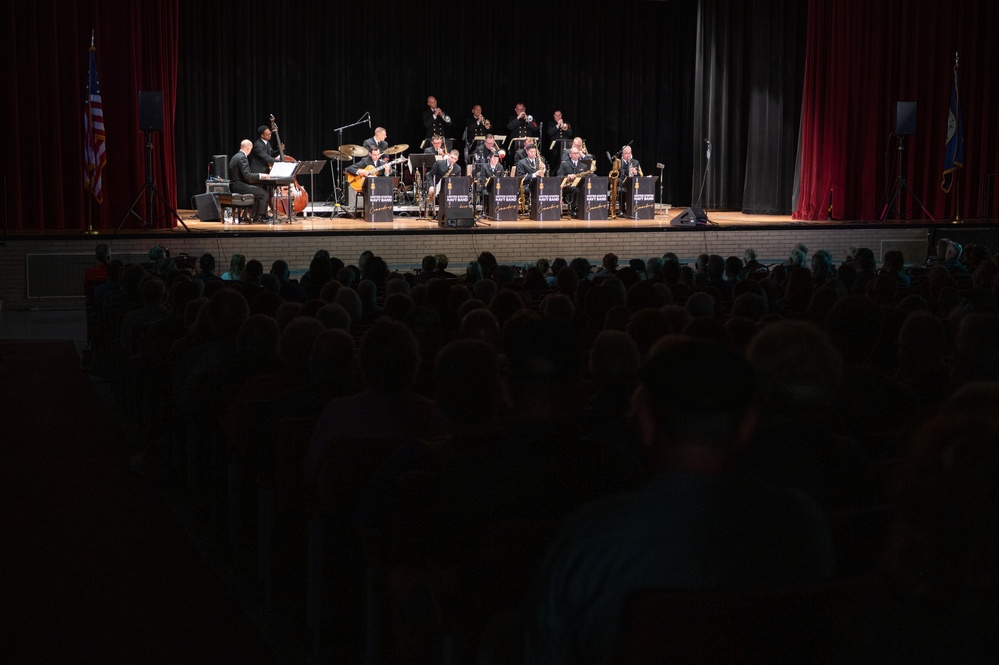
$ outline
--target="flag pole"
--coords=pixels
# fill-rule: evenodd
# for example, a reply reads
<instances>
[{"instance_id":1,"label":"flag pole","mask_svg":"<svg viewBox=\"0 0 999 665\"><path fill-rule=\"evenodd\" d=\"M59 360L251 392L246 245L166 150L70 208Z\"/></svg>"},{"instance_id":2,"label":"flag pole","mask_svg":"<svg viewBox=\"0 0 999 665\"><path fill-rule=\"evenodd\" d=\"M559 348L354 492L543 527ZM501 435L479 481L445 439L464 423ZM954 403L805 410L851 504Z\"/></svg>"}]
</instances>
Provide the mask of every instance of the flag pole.
<instances>
[{"instance_id":1,"label":"flag pole","mask_svg":"<svg viewBox=\"0 0 999 665\"><path fill-rule=\"evenodd\" d=\"M93 211L93 203L92 196L86 196L88 201L87 228L84 234L95 235L100 233L93 229L92 223ZM93 122L92 110L89 86L89 79L88 77L87 94L87 112L89 119L89 125L92 126ZM90 51L95 51L95 32L92 28ZM88 195L90 186L88 183Z\"/></svg>"},{"instance_id":2,"label":"flag pole","mask_svg":"<svg viewBox=\"0 0 999 665\"><path fill-rule=\"evenodd\" d=\"M952 222L954 224L962 224L963 222L960 215L960 182L959 173L962 169L955 169L952 174L955 190L955 216ZM955 50L955 58L954 67L956 72L959 67L959 52ZM959 136L957 139L963 141L963 136Z\"/></svg>"}]
</instances>

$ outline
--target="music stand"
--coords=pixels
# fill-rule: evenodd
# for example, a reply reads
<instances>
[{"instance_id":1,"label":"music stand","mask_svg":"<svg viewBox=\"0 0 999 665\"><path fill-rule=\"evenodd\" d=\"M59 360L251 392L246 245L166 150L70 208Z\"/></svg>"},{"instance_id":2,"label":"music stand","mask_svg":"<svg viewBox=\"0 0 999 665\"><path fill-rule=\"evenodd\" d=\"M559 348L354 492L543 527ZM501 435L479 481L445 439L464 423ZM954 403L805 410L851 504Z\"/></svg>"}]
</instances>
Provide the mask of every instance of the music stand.
<instances>
[{"instance_id":1,"label":"music stand","mask_svg":"<svg viewBox=\"0 0 999 665\"><path fill-rule=\"evenodd\" d=\"M320 172L325 165L325 160L312 160L299 162L299 167L296 175L310 175L310 186L313 192L315 192L314 181L314 175ZM310 204L312 207L311 216L315 217L314 208L315 199L311 197ZM307 212L305 216L310 216Z\"/></svg>"}]
</instances>

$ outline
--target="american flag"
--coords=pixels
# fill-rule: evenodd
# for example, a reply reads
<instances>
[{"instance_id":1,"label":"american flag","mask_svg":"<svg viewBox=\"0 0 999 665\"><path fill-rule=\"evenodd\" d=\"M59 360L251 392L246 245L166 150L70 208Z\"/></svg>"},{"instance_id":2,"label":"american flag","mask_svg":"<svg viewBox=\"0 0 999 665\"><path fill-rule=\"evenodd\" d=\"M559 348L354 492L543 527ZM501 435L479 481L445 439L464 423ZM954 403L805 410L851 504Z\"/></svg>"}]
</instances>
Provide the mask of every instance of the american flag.
<instances>
[{"instance_id":1,"label":"american flag","mask_svg":"<svg viewBox=\"0 0 999 665\"><path fill-rule=\"evenodd\" d=\"M102 178L103 169L106 163L105 144L105 131L102 101L99 86L96 64L96 50L93 43L93 34L90 49L89 75L84 119L86 142L84 149L85 157L85 166L84 181L86 191L91 192L98 203L103 203Z\"/></svg>"}]
</instances>

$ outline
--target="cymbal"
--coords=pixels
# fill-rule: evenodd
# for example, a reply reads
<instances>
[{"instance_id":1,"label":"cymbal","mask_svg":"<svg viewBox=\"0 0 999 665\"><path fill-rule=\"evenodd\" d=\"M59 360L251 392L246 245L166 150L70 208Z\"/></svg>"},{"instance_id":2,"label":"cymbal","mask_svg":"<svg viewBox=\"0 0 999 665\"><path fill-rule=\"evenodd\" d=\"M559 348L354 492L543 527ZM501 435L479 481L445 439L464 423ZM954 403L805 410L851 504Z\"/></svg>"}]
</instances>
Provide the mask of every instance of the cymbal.
<instances>
[{"instance_id":1,"label":"cymbal","mask_svg":"<svg viewBox=\"0 0 999 665\"><path fill-rule=\"evenodd\" d=\"M397 154L403 152L410 148L409 144L400 144L389 147L385 150L384 155L392 155Z\"/></svg>"},{"instance_id":2,"label":"cymbal","mask_svg":"<svg viewBox=\"0 0 999 665\"><path fill-rule=\"evenodd\" d=\"M337 150L325 150L322 154L328 158L340 161L349 161L352 157L348 154L346 154Z\"/></svg>"},{"instance_id":3,"label":"cymbal","mask_svg":"<svg viewBox=\"0 0 999 665\"><path fill-rule=\"evenodd\" d=\"M368 155L368 150L362 146L354 144L346 144L339 147L340 152L355 157L363 157Z\"/></svg>"}]
</instances>

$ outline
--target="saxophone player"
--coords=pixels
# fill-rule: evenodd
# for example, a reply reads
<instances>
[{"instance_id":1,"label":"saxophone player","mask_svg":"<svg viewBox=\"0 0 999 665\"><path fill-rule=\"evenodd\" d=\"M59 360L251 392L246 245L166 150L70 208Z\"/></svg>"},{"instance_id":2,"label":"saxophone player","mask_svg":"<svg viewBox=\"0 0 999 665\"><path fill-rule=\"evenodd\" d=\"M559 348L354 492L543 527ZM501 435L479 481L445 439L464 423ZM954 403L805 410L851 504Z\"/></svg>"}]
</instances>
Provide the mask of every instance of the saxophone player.
<instances>
[{"instance_id":1,"label":"saxophone player","mask_svg":"<svg viewBox=\"0 0 999 665\"><path fill-rule=\"evenodd\" d=\"M443 179L451 176L460 174L460 169L457 164L459 157L459 151L455 149L446 154L445 158L437 161L427 174L426 179L428 185L427 202L431 201L444 189L441 186Z\"/></svg>"},{"instance_id":2,"label":"saxophone player","mask_svg":"<svg viewBox=\"0 0 999 665\"><path fill-rule=\"evenodd\" d=\"M575 186L571 184L577 176L588 174L590 171L580 159L580 149L574 146L567 151L568 159L561 162L557 175L563 179L563 199L568 205L571 216L576 217L578 213L579 190L582 185L582 181Z\"/></svg>"},{"instance_id":3,"label":"saxophone player","mask_svg":"<svg viewBox=\"0 0 999 665\"><path fill-rule=\"evenodd\" d=\"M524 180L521 180L525 185L529 183L536 177L543 177L546 172L546 166L543 160L537 153L537 147L531 143L526 150L526 156L517 162L516 175Z\"/></svg>"},{"instance_id":4,"label":"saxophone player","mask_svg":"<svg viewBox=\"0 0 999 665\"><path fill-rule=\"evenodd\" d=\"M428 96L427 101L428 108L423 111L423 123L426 130L426 138L428 139L436 135L444 136L452 121L451 117L444 112L438 105L436 98L433 96Z\"/></svg>"},{"instance_id":5,"label":"saxophone player","mask_svg":"<svg viewBox=\"0 0 999 665\"><path fill-rule=\"evenodd\" d=\"M621 176L622 180L628 177L639 176L643 176L639 161L634 159L631 146L625 146L622 148L621 157Z\"/></svg>"}]
</instances>

